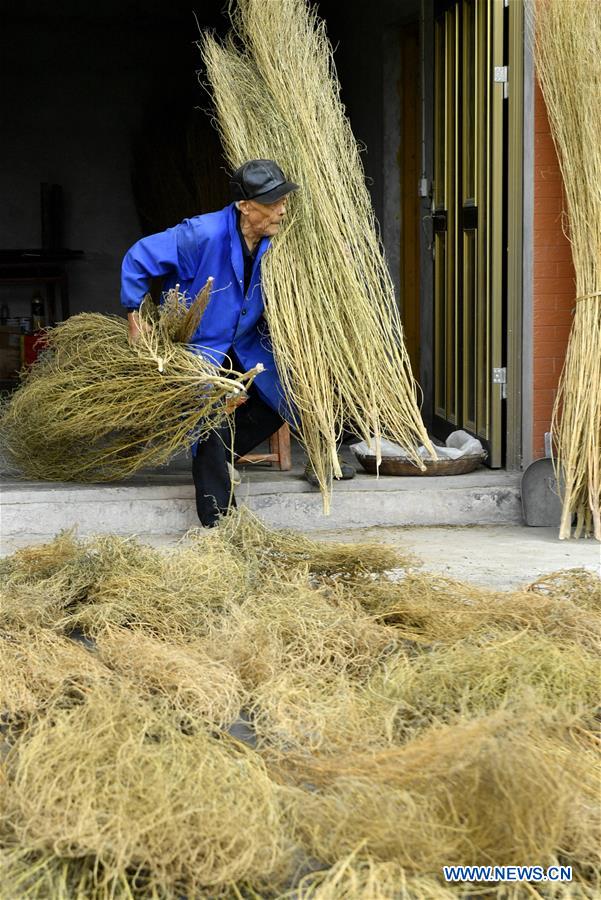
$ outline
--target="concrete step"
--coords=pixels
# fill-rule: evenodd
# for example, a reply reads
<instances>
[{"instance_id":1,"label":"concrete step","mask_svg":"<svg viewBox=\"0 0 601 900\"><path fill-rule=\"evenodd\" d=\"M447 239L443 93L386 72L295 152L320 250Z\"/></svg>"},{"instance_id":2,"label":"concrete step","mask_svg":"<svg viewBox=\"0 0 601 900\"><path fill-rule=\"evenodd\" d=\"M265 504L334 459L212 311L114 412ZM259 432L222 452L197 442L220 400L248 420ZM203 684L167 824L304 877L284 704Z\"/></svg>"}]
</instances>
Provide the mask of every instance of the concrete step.
<instances>
[{"instance_id":1,"label":"concrete step","mask_svg":"<svg viewBox=\"0 0 601 900\"><path fill-rule=\"evenodd\" d=\"M437 477L376 477L361 472L352 480L335 483L331 515L323 516L321 495L302 478L302 469L297 465L291 473L254 468L242 472L242 482L236 490L237 502L246 504L268 524L275 527L290 527L306 531L361 528L373 526L434 525L504 525L521 523L520 474L482 468L468 475ZM26 538L36 541L51 537L61 530L75 526L82 535L105 532L146 535L181 534L198 524L190 472L180 467L161 473L144 474L118 484L85 484L30 482L7 479L3 483L0 509L2 541L6 551Z\"/></svg>"}]
</instances>

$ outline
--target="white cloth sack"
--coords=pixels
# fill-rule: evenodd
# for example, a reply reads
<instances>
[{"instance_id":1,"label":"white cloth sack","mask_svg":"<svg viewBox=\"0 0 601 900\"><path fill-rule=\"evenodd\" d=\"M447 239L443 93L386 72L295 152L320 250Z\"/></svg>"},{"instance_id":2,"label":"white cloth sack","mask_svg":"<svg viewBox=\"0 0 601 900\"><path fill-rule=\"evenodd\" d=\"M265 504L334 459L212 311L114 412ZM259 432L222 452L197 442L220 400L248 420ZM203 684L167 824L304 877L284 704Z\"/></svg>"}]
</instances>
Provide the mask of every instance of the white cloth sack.
<instances>
[{"instance_id":1,"label":"white cloth sack","mask_svg":"<svg viewBox=\"0 0 601 900\"><path fill-rule=\"evenodd\" d=\"M438 459L448 459L453 460L468 456L484 454L484 449L480 441L463 430L458 430L449 435L444 446L435 446L434 448ZM380 442L382 457L391 458L410 459L407 451L395 443L383 438ZM350 446L356 456L376 456L375 441L369 445L364 440ZM429 453L423 445L418 448L419 456L424 459L429 459Z\"/></svg>"}]
</instances>

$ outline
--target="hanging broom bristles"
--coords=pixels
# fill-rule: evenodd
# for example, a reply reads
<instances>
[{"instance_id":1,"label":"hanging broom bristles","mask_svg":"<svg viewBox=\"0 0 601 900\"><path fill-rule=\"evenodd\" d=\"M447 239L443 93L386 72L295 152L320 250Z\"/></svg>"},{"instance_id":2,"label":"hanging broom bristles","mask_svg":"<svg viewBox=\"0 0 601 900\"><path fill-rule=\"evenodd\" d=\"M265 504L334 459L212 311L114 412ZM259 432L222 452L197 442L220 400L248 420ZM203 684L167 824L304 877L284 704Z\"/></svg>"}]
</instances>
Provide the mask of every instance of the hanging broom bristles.
<instances>
[{"instance_id":1,"label":"hanging broom bristles","mask_svg":"<svg viewBox=\"0 0 601 900\"><path fill-rule=\"evenodd\" d=\"M339 97L339 87L324 25L309 8L305 0L240 0L231 11L233 34L221 45L209 34L202 38L202 51L217 111L218 125L229 162L234 168L248 158L274 158L302 188L289 199L290 224L275 242L262 264L266 310L276 360L285 390L298 412L297 426L319 481L327 511L332 477L340 475L335 446L344 426L369 442L385 434L408 450L417 466L424 468L416 447L423 443L434 455L418 410L416 390L404 344L392 283L379 240L358 149Z\"/></svg>"},{"instance_id":2,"label":"hanging broom bristles","mask_svg":"<svg viewBox=\"0 0 601 900\"><path fill-rule=\"evenodd\" d=\"M601 147L599 139L601 115L601 11L598 3L590 0L538 0L535 9L534 32L537 70L562 171L566 199L568 230L576 276L576 298L573 324L553 414L552 430L556 448L555 460L563 507L559 537L564 540L572 535L572 519L576 517L575 536L592 533L601 542Z\"/></svg>"},{"instance_id":3,"label":"hanging broom bristles","mask_svg":"<svg viewBox=\"0 0 601 900\"><path fill-rule=\"evenodd\" d=\"M91 313L77 315L47 332L48 347L24 378L20 386L7 403L0 420L3 448L9 461L28 478L61 481L108 481L126 478L145 466L166 464L176 451L188 447L224 420L231 397L244 391L261 370L261 366L243 374L219 369L186 346L197 328L209 298L212 278L190 306L177 290L169 291L159 312L148 297L140 309L140 333L135 346L129 342L127 323L121 318Z\"/></svg>"}]
</instances>

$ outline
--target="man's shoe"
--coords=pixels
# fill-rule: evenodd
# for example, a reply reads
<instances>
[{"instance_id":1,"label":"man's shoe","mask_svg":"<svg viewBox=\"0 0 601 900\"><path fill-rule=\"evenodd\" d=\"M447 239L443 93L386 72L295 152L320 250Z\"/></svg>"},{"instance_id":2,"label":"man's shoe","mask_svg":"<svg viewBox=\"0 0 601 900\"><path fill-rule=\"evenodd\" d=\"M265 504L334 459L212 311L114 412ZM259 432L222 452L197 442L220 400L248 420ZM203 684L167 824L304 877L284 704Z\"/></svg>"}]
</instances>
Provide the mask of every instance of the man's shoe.
<instances>
[{"instance_id":1,"label":"man's shoe","mask_svg":"<svg viewBox=\"0 0 601 900\"><path fill-rule=\"evenodd\" d=\"M355 477L356 471L354 467L350 464L343 462L339 457L339 462L342 474L341 476L341 480L349 480Z\"/></svg>"},{"instance_id":2,"label":"man's shoe","mask_svg":"<svg viewBox=\"0 0 601 900\"><path fill-rule=\"evenodd\" d=\"M355 477L356 471L353 466L339 459L340 468L342 473L341 478L343 480L349 480ZM314 487L319 487L319 483L311 462L307 462L304 472L305 479Z\"/></svg>"}]
</instances>

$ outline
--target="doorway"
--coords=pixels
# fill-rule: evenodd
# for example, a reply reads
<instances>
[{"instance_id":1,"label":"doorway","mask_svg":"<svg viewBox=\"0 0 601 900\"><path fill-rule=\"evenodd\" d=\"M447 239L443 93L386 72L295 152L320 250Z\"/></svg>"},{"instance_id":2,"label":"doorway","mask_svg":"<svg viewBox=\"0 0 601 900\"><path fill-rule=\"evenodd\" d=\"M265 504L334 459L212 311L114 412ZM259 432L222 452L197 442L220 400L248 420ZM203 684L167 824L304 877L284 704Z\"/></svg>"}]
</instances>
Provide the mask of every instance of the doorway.
<instances>
[{"instance_id":1,"label":"doorway","mask_svg":"<svg viewBox=\"0 0 601 900\"><path fill-rule=\"evenodd\" d=\"M504 103L507 71L502 64L504 57L505 8L503 0L437 0L434 5L433 42L432 227L432 371L431 386L432 432L443 440L452 430L463 429L479 438L488 451L488 465L494 468L504 465L504 404L506 381L504 336L506 332L505 279L506 164Z\"/></svg>"}]
</instances>

